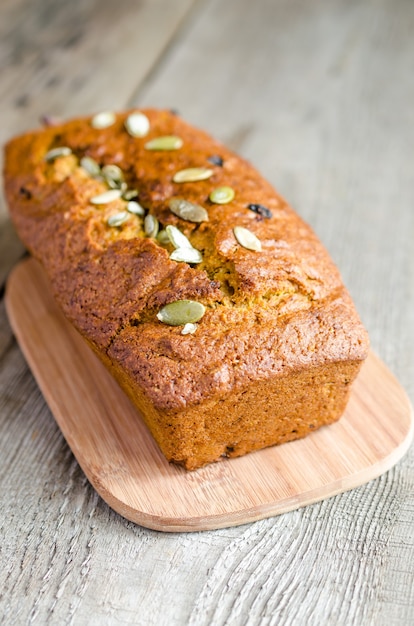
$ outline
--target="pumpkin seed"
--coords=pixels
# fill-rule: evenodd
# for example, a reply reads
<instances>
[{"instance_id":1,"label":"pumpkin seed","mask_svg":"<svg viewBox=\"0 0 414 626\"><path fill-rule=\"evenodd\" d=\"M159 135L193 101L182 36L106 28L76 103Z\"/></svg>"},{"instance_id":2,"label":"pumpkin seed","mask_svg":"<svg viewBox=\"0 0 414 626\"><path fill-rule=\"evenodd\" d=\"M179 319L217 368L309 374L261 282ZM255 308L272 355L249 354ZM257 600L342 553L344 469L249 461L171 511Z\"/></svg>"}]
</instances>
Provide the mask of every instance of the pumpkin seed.
<instances>
[{"instance_id":1,"label":"pumpkin seed","mask_svg":"<svg viewBox=\"0 0 414 626\"><path fill-rule=\"evenodd\" d=\"M144 231L146 235L147 236L151 238L156 238L157 235L159 230L159 222L157 218L153 215L151 214L147 214L144 220Z\"/></svg>"},{"instance_id":2,"label":"pumpkin seed","mask_svg":"<svg viewBox=\"0 0 414 626\"><path fill-rule=\"evenodd\" d=\"M107 220L107 224L112 227L117 227L121 225L129 219L129 215L127 211L122 211L110 216Z\"/></svg>"},{"instance_id":3,"label":"pumpkin seed","mask_svg":"<svg viewBox=\"0 0 414 626\"><path fill-rule=\"evenodd\" d=\"M103 179L106 183L110 189L120 189L119 184L111 179Z\"/></svg>"},{"instance_id":4,"label":"pumpkin seed","mask_svg":"<svg viewBox=\"0 0 414 626\"><path fill-rule=\"evenodd\" d=\"M44 157L45 162L46 161L54 161L56 158L68 156L72 154L72 150L68 147L64 146L60 147L59 147L49 150Z\"/></svg>"},{"instance_id":5,"label":"pumpkin seed","mask_svg":"<svg viewBox=\"0 0 414 626\"><path fill-rule=\"evenodd\" d=\"M81 166L90 176L95 177L100 176L101 170L101 169L98 163L92 158L88 156L85 156L81 158L80 163Z\"/></svg>"},{"instance_id":6,"label":"pumpkin seed","mask_svg":"<svg viewBox=\"0 0 414 626\"><path fill-rule=\"evenodd\" d=\"M140 216L144 216L145 215L145 211L143 207L137 202L133 201L129 201L127 205L127 211L132 214Z\"/></svg>"},{"instance_id":7,"label":"pumpkin seed","mask_svg":"<svg viewBox=\"0 0 414 626\"><path fill-rule=\"evenodd\" d=\"M158 242L162 245L166 245L170 243L170 239L166 229L162 229L164 230L159 231L156 238Z\"/></svg>"},{"instance_id":8,"label":"pumpkin seed","mask_svg":"<svg viewBox=\"0 0 414 626\"><path fill-rule=\"evenodd\" d=\"M90 202L97 205L110 203L117 199L121 197L122 191L118 189L112 189L90 199Z\"/></svg>"},{"instance_id":9,"label":"pumpkin seed","mask_svg":"<svg viewBox=\"0 0 414 626\"><path fill-rule=\"evenodd\" d=\"M182 147L183 143L182 139L180 137L171 135L172 136L164 136L155 138L149 141L145 145L145 149L150 150L176 150Z\"/></svg>"},{"instance_id":10,"label":"pumpkin seed","mask_svg":"<svg viewBox=\"0 0 414 626\"><path fill-rule=\"evenodd\" d=\"M200 252L193 248L183 247L185 248L178 248L170 254L170 259L174 261L181 262L185 262L191 264L197 264L202 262L203 258Z\"/></svg>"},{"instance_id":11,"label":"pumpkin seed","mask_svg":"<svg viewBox=\"0 0 414 626\"><path fill-rule=\"evenodd\" d=\"M91 126L96 129L103 129L111 126L116 122L116 117L114 113L109 111L105 111L97 114L91 119Z\"/></svg>"},{"instance_id":12,"label":"pumpkin seed","mask_svg":"<svg viewBox=\"0 0 414 626\"><path fill-rule=\"evenodd\" d=\"M181 331L181 335L194 334L197 329L197 324L193 323L186 323Z\"/></svg>"},{"instance_id":13,"label":"pumpkin seed","mask_svg":"<svg viewBox=\"0 0 414 626\"><path fill-rule=\"evenodd\" d=\"M206 310L203 304L190 300L179 300L166 305L158 312L157 317L160 321L168 325L177 326L198 322L203 316Z\"/></svg>"},{"instance_id":14,"label":"pumpkin seed","mask_svg":"<svg viewBox=\"0 0 414 626\"><path fill-rule=\"evenodd\" d=\"M249 230L245 228L240 226L236 226L233 230L236 239L241 246L249 250L258 251L262 249L260 240Z\"/></svg>"},{"instance_id":15,"label":"pumpkin seed","mask_svg":"<svg viewBox=\"0 0 414 626\"><path fill-rule=\"evenodd\" d=\"M178 171L173 177L173 181L177 183L194 182L209 179L213 174L213 170L206 168L189 168Z\"/></svg>"},{"instance_id":16,"label":"pumpkin seed","mask_svg":"<svg viewBox=\"0 0 414 626\"><path fill-rule=\"evenodd\" d=\"M106 183L110 189L120 189L122 193L123 194L127 189L127 185L125 182L112 179L108 177L104 179Z\"/></svg>"},{"instance_id":17,"label":"pumpkin seed","mask_svg":"<svg viewBox=\"0 0 414 626\"><path fill-rule=\"evenodd\" d=\"M124 181L124 176L122 171L117 165L111 164L103 166L101 171L103 176L107 180L111 180L117 183Z\"/></svg>"},{"instance_id":18,"label":"pumpkin seed","mask_svg":"<svg viewBox=\"0 0 414 626\"><path fill-rule=\"evenodd\" d=\"M192 248L191 244L187 237L176 227L172 225L167 225L165 229L169 238L169 240L176 249L181 248Z\"/></svg>"},{"instance_id":19,"label":"pumpkin seed","mask_svg":"<svg viewBox=\"0 0 414 626\"><path fill-rule=\"evenodd\" d=\"M172 198L169 203L169 207L172 212L177 216L187 221L198 223L208 221L208 214L206 210L202 207L198 205L181 198Z\"/></svg>"},{"instance_id":20,"label":"pumpkin seed","mask_svg":"<svg viewBox=\"0 0 414 626\"><path fill-rule=\"evenodd\" d=\"M227 186L223 186L215 189L210 193L209 198L211 202L218 204L226 204L230 202L234 199L235 195L234 191L231 187Z\"/></svg>"},{"instance_id":21,"label":"pumpkin seed","mask_svg":"<svg viewBox=\"0 0 414 626\"><path fill-rule=\"evenodd\" d=\"M123 198L128 201L133 199L137 197L138 195L138 190L134 189L126 189L123 194Z\"/></svg>"},{"instance_id":22,"label":"pumpkin seed","mask_svg":"<svg viewBox=\"0 0 414 626\"><path fill-rule=\"evenodd\" d=\"M147 135L150 128L150 124L149 120L146 115L140 112L135 112L128 116L125 122L125 127L128 133L133 137L143 137Z\"/></svg>"}]
</instances>

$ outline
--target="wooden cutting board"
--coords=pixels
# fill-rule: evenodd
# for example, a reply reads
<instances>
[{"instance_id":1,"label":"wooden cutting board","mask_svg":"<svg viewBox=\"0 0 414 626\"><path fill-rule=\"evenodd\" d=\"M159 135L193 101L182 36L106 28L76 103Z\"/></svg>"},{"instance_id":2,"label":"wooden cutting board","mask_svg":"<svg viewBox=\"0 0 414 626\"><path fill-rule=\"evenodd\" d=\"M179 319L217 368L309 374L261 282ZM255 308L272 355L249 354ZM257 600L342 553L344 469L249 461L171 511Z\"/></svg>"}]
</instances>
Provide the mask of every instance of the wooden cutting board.
<instances>
[{"instance_id":1,"label":"wooden cutting board","mask_svg":"<svg viewBox=\"0 0 414 626\"><path fill-rule=\"evenodd\" d=\"M271 448L236 459L228 459L193 472L168 464L158 449L137 411L84 341L66 321L54 303L43 271L36 261L28 259L14 269L7 285L6 302L10 322L24 354L44 396L73 453L94 488L113 509L126 518L149 528L165 531L196 531L238 525L289 511L361 485L391 468L407 451L413 436L412 408L404 390L378 357L371 353L355 383L346 413L339 422L321 429L302 440Z\"/></svg>"}]
</instances>

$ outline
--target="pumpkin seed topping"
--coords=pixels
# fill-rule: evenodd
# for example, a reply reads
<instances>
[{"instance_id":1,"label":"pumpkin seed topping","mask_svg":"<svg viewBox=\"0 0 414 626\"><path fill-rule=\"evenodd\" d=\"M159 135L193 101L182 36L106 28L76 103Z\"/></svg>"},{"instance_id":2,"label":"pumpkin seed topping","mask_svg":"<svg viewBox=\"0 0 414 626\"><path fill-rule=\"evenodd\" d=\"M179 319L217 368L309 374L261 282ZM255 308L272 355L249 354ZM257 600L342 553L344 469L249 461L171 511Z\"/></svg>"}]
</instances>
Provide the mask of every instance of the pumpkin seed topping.
<instances>
[{"instance_id":1,"label":"pumpkin seed topping","mask_svg":"<svg viewBox=\"0 0 414 626\"><path fill-rule=\"evenodd\" d=\"M169 207L172 212L177 216L187 221L196 223L200 223L208 220L208 213L204 208L197 204L193 203L181 198L172 198L169 203Z\"/></svg>"},{"instance_id":2,"label":"pumpkin seed topping","mask_svg":"<svg viewBox=\"0 0 414 626\"><path fill-rule=\"evenodd\" d=\"M262 248L260 240L249 230L245 228L240 226L236 226L233 230L234 235L239 244L243 247L249 250L256 251L261 251Z\"/></svg>"},{"instance_id":3,"label":"pumpkin seed topping","mask_svg":"<svg viewBox=\"0 0 414 626\"><path fill-rule=\"evenodd\" d=\"M193 323L186 323L181 331L181 335L194 334L197 329L197 324Z\"/></svg>"},{"instance_id":4,"label":"pumpkin seed topping","mask_svg":"<svg viewBox=\"0 0 414 626\"><path fill-rule=\"evenodd\" d=\"M121 197L122 191L118 189L111 189L90 199L90 203L98 205L103 204L107 204Z\"/></svg>"},{"instance_id":5,"label":"pumpkin seed topping","mask_svg":"<svg viewBox=\"0 0 414 626\"><path fill-rule=\"evenodd\" d=\"M124 180L123 171L116 165L112 164L108 164L103 167L101 171L103 176L107 181L111 180L119 184Z\"/></svg>"},{"instance_id":6,"label":"pumpkin seed topping","mask_svg":"<svg viewBox=\"0 0 414 626\"><path fill-rule=\"evenodd\" d=\"M145 145L145 149L150 150L176 150L181 148L183 144L183 140L177 136L172 135L170 136L164 136L155 138L149 141Z\"/></svg>"},{"instance_id":7,"label":"pumpkin seed topping","mask_svg":"<svg viewBox=\"0 0 414 626\"><path fill-rule=\"evenodd\" d=\"M80 161L80 165L90 176L94 177L98 177L101 173L101 169L98 163L92 158L88 156L83 156Z\"/></svg>"},{"instance_id":8,"label":"pumpkin seed topping","mask_svg":"<svg viewBox=\"0 0 414 626\"><path fill-rule=\"evenodd\" d=\"M150 124L149 120L146 115L140 112L135 112L128 116L125 122L125 127L128 133L133 137L138 137L138 138L146 136L148 133L150 128Z\"/></svg>"},{"instance_id":9,"label":"pumpkin seed topping","mask_svg":"<svg viewBox=\"0 0 414 626\"><path fill-rule=\"evenodd\" d=\"M214 174L213 170L207 168L203 168L189 168L181 170L175 173L173 177L173 181L177 183L192 182L200 181L205 180L209 178Z\"/></svg>"},{"instance_id":10,"label":"pumpkin seed topping","mask_svg":"<svg viewBox=\"0 0 414 626\"><path fill-rule=\"evenodd\" d=\"M158 312L157 317L163 323L174 326L187 325L185 324L198 322L203 316L206 310L204 305L198 302L190 300L179 300L166 305Z\"/></svg>"},{"instance_id":11,"label":"pumpkin seed topping","mask_svg":"<svg viewBox=\"0 0 414 626\"><path fill-rule=\"evenodd\" d=\"M223 186L215 189L210 193L209 197L210 201L216 204L226 204L230 202L234 199L235 195L234 191L231 187L227 186Z\"/></svg>"},{"instance_id":12,"label":"pumpkin seed topping","mask_svg":"<svg viewBox=\"0 0 414 626\"><path fill-rule=\"evenodd\" d=\"M138 202L134 201L129 201L127 205L127 211L132 214L140 216L144 216L145 215L145 211L144 209Z\"/></svg>"},{"instance_id":13,"label":"pumpkin seed topping","mask_svg":"<svg viewBox=\"0 0 414 626\"><path fill-rule=\"evenodd\" d=\"M127 200L128 201L133 199L137 197L138 195L138 190L136 189L128 189L123 192L123 199Z\"/></svg>"},{"instance_id":14,"label":"pumpkin seed topping","mask_svg":"<svg viewBox=\"0 0 414 626\"><path fill-rule=\"evenodd\" d=\"M156 238L158 242L162 245L166 245L170 243L170 238L165 228L164 230L159 231Z\"/></svg>"},{"instance_id":15,"label":"pumpkin seed topping","mask_svg":"<svg viewBox=\"0 0 414 626\"><path fill-rule=\"evenodd\" d=\"M49 162L54 160L60 157L63 157L68 156L72 154L72 150L68 147L64 146L60 147L58 147L50 150L45 154L44 159L44 160Z\"/></svg>"},{"instance_id":16,"label":"pumpkin seed topping","mask_svg":"<svg viewBox=\"0 0 414 626\"><path fill-rule=\"evenodd\" d=\"M176 249L183 248L192 248L191 244L187 237L176 227L172 225L167 225L165 230L168 236L169 240Z\"/></svg>"},{"instance_id":17,"label":"pumpkin seed topping","mask_svg":"<svg viewBox=\"0 0 414 626\"><path fill-rule=\"evenodd\" d=\"M127 211L122 211L110 216L107 220L107 224L112 227L118 227L120 226L129 219L129 215Z\"/></svg>"},{"instance_id":18,"label":"pumpkin seed topping","mask_svg":"<svg viewBox=\"0 0 414 626\"><path fill-rule=\"evenodd\" d=\"M184 247L182 248L178 248L170 254L170 259L174 261L181 262L185 262L190 264L194 264L201 263L203 259L201 253L197 250L193 248Z\"/></svg>"},{"instance_id":19,"label":"pumpkin seed topping","mask_svg":"<svg viewBox=\"0 0 414 626\"><path fill-rule=\"evenodd\" d=\"M156 238L157 235L159 230L159 222L157 218L153 215L151 214L147 214L144 220L144 231L147 237L154 238Z\"/></svg>"},{"instance_id":20,"label":"pumpkin seed topping","mask_svg":"<svg viewBox=\"0 0 414 626\"><path fill-rule=\"evenodd\" d=\"M109 111L105 111L97 114L92 118L91 122L91 126L96 129L103 129L111 126L116 122L116 117L114 113Z\"/></svg>"},{"instance_id":21,"label":"pumpkin seed topping","mask_svg":"<svg viewBox=\"0 0 414 626\"><path fill-rule=\"evenodd\" d=\"M127 189L127 184L123 181L114 180L114 179L108 177L104 179L110 189L120 189L122 193L123 194Z\"/></svg>"},{"instance_id":22,"label":"pumpkin seed topping","mask_svg":"<svg viewBox=\"0 0 414 626\"><path fill-rule=\"evenodd\" d=\"M265 218L270 219L272 216L272 212L268 208L263 205L259 204L250 204L249 203L248 208L259 215Z\"/></svg>"}]
</instances>

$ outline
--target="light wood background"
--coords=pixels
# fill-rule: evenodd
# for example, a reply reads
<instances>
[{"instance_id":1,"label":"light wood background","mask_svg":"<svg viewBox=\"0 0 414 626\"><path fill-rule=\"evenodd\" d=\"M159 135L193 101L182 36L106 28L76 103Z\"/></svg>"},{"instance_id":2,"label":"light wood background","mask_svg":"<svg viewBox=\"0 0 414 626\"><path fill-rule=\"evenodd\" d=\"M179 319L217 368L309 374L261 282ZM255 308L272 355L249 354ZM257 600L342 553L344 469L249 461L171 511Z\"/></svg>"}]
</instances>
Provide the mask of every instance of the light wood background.
<instances>
[{"instance_id":1,"label":"light wood background","mask_svg":"<svg viewBox=\"0 0 414 626\"><path fill-rule=\"evenodd\" d=\"M316 230L340 268L368 330L374 347L414 400L414 2L410 0L122 0L4 0L0 5L0 141L35 125L42 113L65 117L110 108L151 105L177 108L190 122L202 126L252 161ZM165 534L144 529L116 515L93 491L66 445L11 334L2 302L0 306L0 622L6 624L207 626L214 625L406 626L414 623L414 454L412 449L394 469L365 486L304 509L240 527L192 534ZM0 209L0 284L23 252L10 226L3 203Z\"/></svg>"}]
</instances>

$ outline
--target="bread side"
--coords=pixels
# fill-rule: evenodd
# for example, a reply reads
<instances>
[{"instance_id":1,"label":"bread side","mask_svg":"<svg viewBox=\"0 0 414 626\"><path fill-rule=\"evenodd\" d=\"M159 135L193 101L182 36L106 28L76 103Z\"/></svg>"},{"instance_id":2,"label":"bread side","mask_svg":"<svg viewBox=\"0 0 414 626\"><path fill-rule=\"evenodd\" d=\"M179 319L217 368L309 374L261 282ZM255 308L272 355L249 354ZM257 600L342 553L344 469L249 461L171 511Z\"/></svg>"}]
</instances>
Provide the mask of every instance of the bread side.
<instances>
[{"instance_id":1,"label":"bread side","mask_svg":"<svg viewBox=\"0 0 414 626\"><path fill-rule=\"evenodd\" d=\"M196 130L168 111L145 110L151 128L145 137L131 137L125 126L129 113L118 114L111 127L94 129L88 117L14 138L6 147L5 174L6 193L12 218L22 241L46 269L55 296L65 314L109 368L138 407L167 459L193 469L224 456L233 456L306 435L310 431L338 419L344 410L351 384L367 354L368 338L335 266L312 231L252 166L204 133ZM163 232L167 225L178 227L203 259L196 265L171 259L175 248L169 239L151 237L145 216L128 213L122 224L111 226L114 216L124 213L128 202L122 197L101 205L90 201L109 190L109 180L93 175L80 164L83 157L90 157L101 167L115 165L121 169L127 190L137 190L139 204L158 221ZM157 317L166 305L181 300L196 301L206 308L193 334L182 335L183 325L170 326ZM173 214L170 200L180 198L206 209L209 221L193 222ZM153 150L146 147L153 138L178 137L183 146L173 150ZM247 249L236 238L234 228L241 226L257 237L262 250ZM210 170L209 179L175 182L176 173L190 168ZM219 205L209 199L212 191L225 185L235 191L234 200ZM70 148L70 153L50 158L50 150L61 147Z\"/></svg>"}]
</instances>

